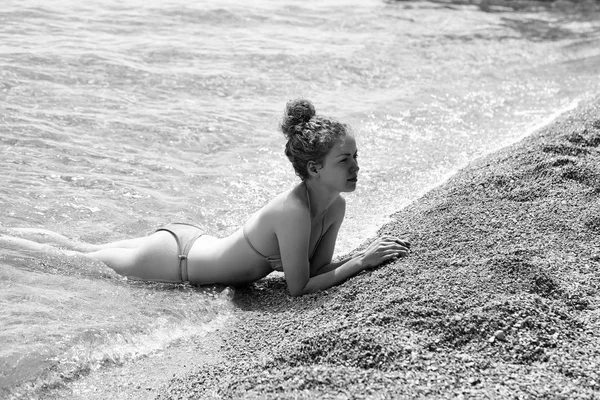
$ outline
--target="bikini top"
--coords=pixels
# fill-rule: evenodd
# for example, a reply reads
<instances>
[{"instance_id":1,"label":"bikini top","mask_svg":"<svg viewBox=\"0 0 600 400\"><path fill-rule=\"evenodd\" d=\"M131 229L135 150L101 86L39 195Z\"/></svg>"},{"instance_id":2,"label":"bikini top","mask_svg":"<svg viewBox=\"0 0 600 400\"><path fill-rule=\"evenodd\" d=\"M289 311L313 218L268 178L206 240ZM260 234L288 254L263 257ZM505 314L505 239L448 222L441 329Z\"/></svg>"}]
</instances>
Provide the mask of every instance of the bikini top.
<instances>
[{"instance_id":1,"label":"bikini top","mask_svg":"<svg viewBox=\"0 0 600 400\"><path fill-rule=\"evenodd\" d=\"M252 244L249 239L245 229L245 224L242 229L243 231L244 237L248 244L251 249L257 254L265 259L274 271L283 272L283 267L281 257L280 255L266 256L259 252ZM312 259L318 247L323 236L324 222L327 210L323 214L323 219L321 222L321 232L312 253L308 259ZM311 209L308 188L305 184L309 213L310 214Z\"/></svg>"}]
</instances>

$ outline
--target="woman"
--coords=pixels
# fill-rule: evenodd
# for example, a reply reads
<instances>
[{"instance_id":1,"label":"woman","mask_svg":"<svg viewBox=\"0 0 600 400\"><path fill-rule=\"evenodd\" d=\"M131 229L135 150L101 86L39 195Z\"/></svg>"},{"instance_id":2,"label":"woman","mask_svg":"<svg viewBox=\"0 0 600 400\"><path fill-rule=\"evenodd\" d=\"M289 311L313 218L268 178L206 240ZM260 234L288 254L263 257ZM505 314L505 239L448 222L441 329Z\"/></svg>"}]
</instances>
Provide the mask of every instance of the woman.
<instances>
[{"instance_id":1,"label":"woman","mask_svg":"<svg viewBox=\"0 0 600 400\"><path fill-rule=\"evenodd\" d=\"M407 242L394 237L379 238L360 253L338 262L331 262L337 235L345 214L345 201L341 193L355 191L359 170L356 143L347 126L327 117L317 116L311 102L301 99L288 102L281 128L287 139L285 152L301 181L297 186L279 195L249 218L243 226L230 236L219 238L204 234L197 227L186 224L171 224L161 228L148 236L101 245L89 245L86 255L101 261L121 275L145 280L167 282L189 282L195 284L212 284L241 285L261 279L274 270L284 272L290 295L297 296L329 288L366 269L375 267L393 258L406 255L410 246Z\"/></svg>"}]
</instances>

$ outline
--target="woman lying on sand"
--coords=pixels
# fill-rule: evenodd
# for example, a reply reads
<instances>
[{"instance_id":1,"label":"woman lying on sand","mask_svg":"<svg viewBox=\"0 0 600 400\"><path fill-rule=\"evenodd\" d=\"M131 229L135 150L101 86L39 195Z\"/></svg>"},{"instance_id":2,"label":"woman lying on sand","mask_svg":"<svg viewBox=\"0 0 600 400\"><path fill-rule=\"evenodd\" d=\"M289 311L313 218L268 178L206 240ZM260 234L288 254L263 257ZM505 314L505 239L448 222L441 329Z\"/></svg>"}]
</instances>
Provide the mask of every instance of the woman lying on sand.
<instances>
[{"instance_id":1,"label":"woman lying on sand","mask_svg":"<svg viewBox=\"0 0 600 400\"><path fill-rule=\"evenodd\" d=\"M274 270L284 272L290 295L297 296L332 287L363 270L375 267L391 259L408 254L409 242L390 236L378 238L359 254L337 262L332 262L335 243L345 214L345 201L341 193L355 191L359 171L356 142L346 125L326 117L316 115L313 104L306 100L289 101L280 127L287 139L285 152L301 181L297 186L280 194L249 218L243 226L230 236L219 238L204 234L197 226L175 223L162 227L148 236L99 245L85 244L76 245L88 256L99 260L123 276L144 280L166 282L188 282L201 285L210 284L243 285L263 278Z\"/></svg>"}]
</instances>

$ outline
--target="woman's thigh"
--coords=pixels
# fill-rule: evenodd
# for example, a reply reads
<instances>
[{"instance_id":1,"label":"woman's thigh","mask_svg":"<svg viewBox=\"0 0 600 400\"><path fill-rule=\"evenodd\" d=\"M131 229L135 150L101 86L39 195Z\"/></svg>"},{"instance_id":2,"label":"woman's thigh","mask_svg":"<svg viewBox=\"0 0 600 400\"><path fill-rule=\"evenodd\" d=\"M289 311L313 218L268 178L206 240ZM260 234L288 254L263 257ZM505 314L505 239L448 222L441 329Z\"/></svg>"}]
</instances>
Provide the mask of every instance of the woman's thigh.
<instances>
[{"instance_id":1,"label":"woman's thigh","mask_svg":"<svg viewBox=\"0 0 600 400\"><path fill-rule=\"evenodd\" d=\"M100 250L114 248L138 248L144 245L148 240L151 235L150 236L135 238L122 240L114 242L111 242L103 244L91 245L94 246L94 250Z\"/></svg>"},{"instance_id":2,"label":"woman's thigh","mask_svg":"<svg viewBox=\"0 0 600 400\"><path fill-rule=\"evenodd\" d=\"M125 276L137 278L144 280L167 282L180 282L179 262L177 242L169 232L164 231L160 231L148 236L141 238L134 239L136 247L130 247L134 242L123 243L129 247L107 247L97 251L87 254L90 256L98 259L102 261L118 273Z\"/></svg>"}]
</instances>

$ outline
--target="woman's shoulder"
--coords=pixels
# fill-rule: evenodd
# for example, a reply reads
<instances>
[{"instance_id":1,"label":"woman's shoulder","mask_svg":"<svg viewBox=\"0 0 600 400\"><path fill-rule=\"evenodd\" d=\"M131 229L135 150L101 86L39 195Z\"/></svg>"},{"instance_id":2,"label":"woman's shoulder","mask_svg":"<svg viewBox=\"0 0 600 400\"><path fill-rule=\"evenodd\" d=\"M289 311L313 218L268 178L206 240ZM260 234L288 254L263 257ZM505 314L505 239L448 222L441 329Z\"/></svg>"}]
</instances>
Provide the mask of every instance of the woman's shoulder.
<instances>
[{"instance_id":1,"label":"woman's shoulder","mask_svg":"<svg viewBox=\"0 0 600 400\"><path fill-rule=\"evenodd\" d=\"M274 215L279 215L283 214L288 216L294 214L304 216L308 213L308 209L306 205L306 202L299 193L298 188L294 187L283 192L274 197L271 201L264 206L263 210L265 214Z\"/></svg>"},{"instance_id":2,"label":"woman's shoulder","mask_svg":"<svg viewBox=\"0 0 600 400\"><path fill-rule=\"evenodd\" d=\"M262 208L262 214L273 216L273 215L280 216L283 214L288 217L296 216L305 218L307 214L310 215L310 211L307 205L305 190L300 185L280 193L276 196L267 204ZM326 213L328 218L344 218L346 207L346 200L340 193L329 206Z\"/></svg>"},{"instance_id":3,"label":"woman's shoulder","mask_svg":"<svg viewBox=\"0 0 600 400\"><path fill-rule=\"evenodd\" d=\"M266 204L254 213L248 220L246 224L250 226L258 226L263 227L260 229L276 230L283 225L288 224L300 224L305 221L310 219L306 217L309 213L305 205L294 192L293 188L280 193L274 197Z\"/></svg>"}]
</instances>

